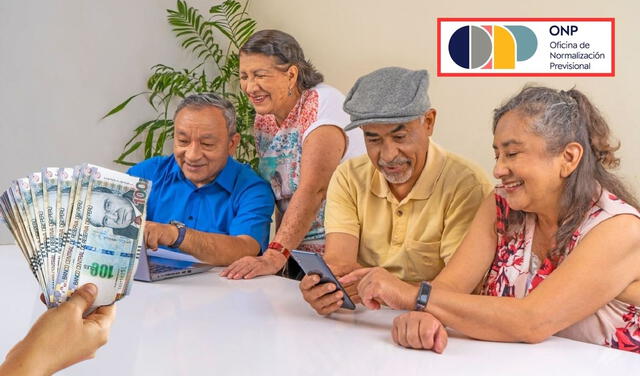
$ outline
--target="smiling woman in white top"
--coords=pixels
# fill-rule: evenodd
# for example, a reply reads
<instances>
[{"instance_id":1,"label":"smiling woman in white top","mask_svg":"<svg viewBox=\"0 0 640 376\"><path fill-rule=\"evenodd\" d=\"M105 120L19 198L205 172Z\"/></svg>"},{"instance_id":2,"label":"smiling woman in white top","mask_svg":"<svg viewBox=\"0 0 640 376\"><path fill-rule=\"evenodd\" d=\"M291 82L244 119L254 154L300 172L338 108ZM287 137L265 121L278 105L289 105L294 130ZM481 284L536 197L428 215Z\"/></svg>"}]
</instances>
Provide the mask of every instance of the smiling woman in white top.
<instances>
[{"instance_id":1,"label":"smiling woman in white top","mask_svg":"<svg viewBox=\"0 0 640 376\"><path fill-rule=\"evenodd\" d=\"M343 129L350 121L349 116L342 109L344 97L337 89L323 83L323 76L306 60L299 44L292 36L277 30L263 30L253 34L240 50L240 82L242 90L247 94L257 113L254 124L255 140L260 159L259 170L261 176L271 183L275 195L278 212L276 220L277 231L273 240L261 256L243 258L230 265L221 274L233 280L277 273L285 264L291 249L300 249L322 253L324 249L324 209L326 192L332 173L341 161L364 153L363 137L359 129L347 133Z\"/></svg>"}]
</instances>

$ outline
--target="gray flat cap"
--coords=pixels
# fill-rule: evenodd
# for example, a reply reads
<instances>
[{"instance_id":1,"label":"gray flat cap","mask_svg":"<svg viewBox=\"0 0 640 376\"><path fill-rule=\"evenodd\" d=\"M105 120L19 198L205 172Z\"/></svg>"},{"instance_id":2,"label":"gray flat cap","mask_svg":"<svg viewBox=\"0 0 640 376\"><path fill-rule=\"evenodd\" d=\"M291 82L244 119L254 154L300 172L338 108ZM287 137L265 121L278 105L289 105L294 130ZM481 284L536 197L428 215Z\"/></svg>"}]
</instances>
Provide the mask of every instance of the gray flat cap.
<instances>
[{"instance_id":1,"label":"gray flat cap","mask_svg":"<svg viewBox=\"0 0 640 376\"><path fill-rule=\"evenodd\" d=\"M430 102L427 94L428 82L428 72L424 70L414 71L398 67L385 67L370 73L358 79L347 95L343 107L344 111L350 115L351 123L345 127L345 131L367 124L375 123L382 124L392 124L408 122L417 118L425 113L430 107Z\"/></svg>"}]
</instances>

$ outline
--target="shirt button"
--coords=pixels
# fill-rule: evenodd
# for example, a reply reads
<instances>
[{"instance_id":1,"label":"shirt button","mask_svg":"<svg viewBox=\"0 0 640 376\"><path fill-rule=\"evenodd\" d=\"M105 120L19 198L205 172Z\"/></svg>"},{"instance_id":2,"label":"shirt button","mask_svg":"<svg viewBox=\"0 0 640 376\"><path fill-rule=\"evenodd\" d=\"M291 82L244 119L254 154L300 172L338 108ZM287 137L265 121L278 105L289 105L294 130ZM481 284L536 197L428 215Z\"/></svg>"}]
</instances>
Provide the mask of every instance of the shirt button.
<instances>
[{"instance_id":1,"label":"shirt button","mask_svg":"<svg viewBox=\"0 0 640 376\"><path fill-rule=\"evenodd\" d=\"M403 211L402 210L398 210L397 213L397 215L401 217L403 215Z\"/></svg>"},{"instance_id":2,"label":"shirt button","mask_svg":"<svg viewBox=\"0 0 640 376\"><path fill-rule=\"evenodd\" d=\"M189 216L188 218L189 220L193 220L193 216Z\"/></svg>"}]
</instances>

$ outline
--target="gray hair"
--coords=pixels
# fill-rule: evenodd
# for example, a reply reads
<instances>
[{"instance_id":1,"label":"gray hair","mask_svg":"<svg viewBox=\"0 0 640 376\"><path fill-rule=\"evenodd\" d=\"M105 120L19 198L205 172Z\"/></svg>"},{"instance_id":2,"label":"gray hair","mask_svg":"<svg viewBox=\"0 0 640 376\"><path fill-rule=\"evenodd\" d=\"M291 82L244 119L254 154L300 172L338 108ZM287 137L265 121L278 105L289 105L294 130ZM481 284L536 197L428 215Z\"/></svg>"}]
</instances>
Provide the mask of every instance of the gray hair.
<instances>
[{"instance_id":1,"label":"gray hair","mask_svg":"<svg viewBox=\"0 0 640 376\"><path fill-rule=\"evenodd\" d=\"M312 65L310 61L305 59L304 53L297 40L290 35L280 30L262 30L253 34L240 49L240 53L244 53L248 54L255 53L275 57L281 70L285 70L294 64L298 69L298 75L296 85L300 92L313 87L323 82L323 75Z\"/></svg>"},{"instance_id":2,"label":"gray hair","mask_svg":"<svg viewBox=\"0 0 640 376\"><path fill-rule=\"evenodd\" d=\"M598 110L583 93L575 89L565 91L542 87L529 86L524 88L502 106L494 110L493 127L494 135L499 120L509 111L516 111L530 120L529 125L531 131L545 140L546 150L549 154L561 153L569 143L575 142L580 144L584 151L577 167L565 181L560 203L560 214L558 220L558 230L556 234L556 248L549 253L552 260L557 261L565 255L566 249L575 232L601 193L601 189L606 189L624 201L639 209L638 202L620 179L608 170L619 166L620 160L613 154L620 148L620 143L614 146L610 142L610 128ZM511 211L508 220L509 224L522 222L524 213L517 211Z\"/></svg>"},{"instance_id":3,"label":"gray hair","mask_svg":"<svg viewBox=\"0 0 640 376\"><path fill-rule=\"evenodd\" d=\"M184 98L177 107L174 116L174 120L179 112L183 109L186 108L200 109L208 107L213 107L221 109L226 123L229 138L237 132L236 125L236 114L234 106L230 101L215 93L210 92L208 93L202 93L192 94Z\"/></svg>"}]
</instances>

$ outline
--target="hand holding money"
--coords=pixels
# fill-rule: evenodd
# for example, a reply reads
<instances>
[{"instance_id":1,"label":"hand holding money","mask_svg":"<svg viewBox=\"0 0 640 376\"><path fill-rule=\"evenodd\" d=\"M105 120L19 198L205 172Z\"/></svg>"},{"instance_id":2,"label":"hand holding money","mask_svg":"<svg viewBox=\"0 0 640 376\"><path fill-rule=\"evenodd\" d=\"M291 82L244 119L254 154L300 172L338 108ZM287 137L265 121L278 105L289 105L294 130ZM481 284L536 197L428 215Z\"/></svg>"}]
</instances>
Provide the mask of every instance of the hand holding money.
<instances>
[{"instance_id":1,"label":"hand holding money","mask_svg":"<svg viewBox=\"0 0 640 376\"><path fill-rule=\"evenodd\" d=\"M111 325L115 317L115 305L99 308L84 318L83 315L93 304L98 292L95 285L87 284L76 290L69 300L58 307L48 310L35 323L25 338L21 341L7 354L5 363L0 366L0 374L14 374L49 375L78 362L95 357L96 350L106 343Z\"/></svg>"},{"instance_id":2,"label":"hand holding money","mask_svg":"<svg viewBox=\"0 0 640 376\"><path fill-rule=\"evenodd\" d=\"M92 283L98 287L99 293L92 308L110 304L128 294L143 240L147 199L152 185L149 181L94 165L86 164L72 168L46 168L25 178L17 179L0 198L0 212L28 263L43 292L46 304L50 307L60 306L81 284Z\"/></svg>"}]
</instances>

